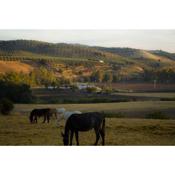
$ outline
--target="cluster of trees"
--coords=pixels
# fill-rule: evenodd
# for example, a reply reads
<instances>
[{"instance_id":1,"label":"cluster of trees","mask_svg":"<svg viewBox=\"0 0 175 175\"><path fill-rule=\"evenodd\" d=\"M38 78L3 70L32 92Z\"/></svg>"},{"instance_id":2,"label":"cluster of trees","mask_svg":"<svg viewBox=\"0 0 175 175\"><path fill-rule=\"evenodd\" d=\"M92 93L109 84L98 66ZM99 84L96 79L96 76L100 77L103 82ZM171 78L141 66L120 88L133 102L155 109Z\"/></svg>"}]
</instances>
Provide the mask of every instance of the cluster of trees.
<instances>
[{"instance_id":1,"label":"cluster of trees","mask_svg":"<svg viewBox=\"0 0 175 175\"><path fill-rule=\"evenodd\" d=\"M114 74L111 72L106 72L98 70L98 71L93 72L90 77L86 77L85 80L85 81L96 82L108 82L106 83L117 82L118 80L118 76Z\"/></svg>"},{"instance_id":2,"label":"cluster of trees","mask_svg":"<svg viewBox=\"0 0 175 175\"><path fill-rule=\"evenodd\" d=\"M145 69L143 73L138 74L134 74L131 76L123 75L119 73L115 73L111 71L105 72L100 70L92 72L91 76L87 77L83 77L83 81L86 82L97 82L112 83L124 81L139 82L152 82L155 80L160 83L175 83L175 70L172 68L165 68L161 69Z\"/></svg>"},{"instance_id":3,"label":"cluster of trees","mask_svg":"<svg viewBox=\"0 0 175 175\"><path fill-rule=\"evenodd\" d=\"M101 82L106 83L114 83L124 81L129 81L129 80L133 81L137 81L138 79L138 77L134 76L136 77L128 77L116 72L115 73L111 71L106 72L98 70L99 71L95 71L89 76L81 76L78 80L78 81L87 82L94 82L103 83Z\"/></svg>"},{"instance_id":4,"label":"cluster of trees","mask_svg":"<svg viewBox=\"0 0 175 175\"><path fill-rule=\"evenodd\" d=\"M38 69L33 71L28 74L25 74L21 72L20 73L14 72L10 72L5 74L1 74L0 76L0 80L4 82L18 84L25 84L33 87L35 86L39 86L43 85L47 87L51 85L54 86L56 86L59 82L55 75L53 71L50 71L43 67L42 67Z\"/></svg>"},{"instance_id":5,"label":"cluster of trees","mask_svg":"<svg viewBox=\"0 0 175 175\"><path fill-rule=\"evenodd\" d=\"M0 90L1 88L0 95L0 99L6 98L7 99L17 103L28 103L32 101L32 93L30 89L30 86L25 84L16 84L12 82L9 82L0 80Z\"/></svg>"},{"instance_id":6,"label":"cluster of trees","mask_svg":"<svg viewBox=\"0 0 175 175\"><path fill-rule=\"evenodd\" d=\"M58 80L55 75L54 72L43 67L40 68L35 70L28 74L25 74L21 72L19 73L15 72L11 72L3 74L0 74L0 90L1 88L0 94L0 98L6 98L16 103L28 103L32 101L34 99L32 95L31 88L29 87L44 86L46 87L51 86L58 86L59 83L64 81L61 79Z\"/></svg>"},{"instance_id":7,"label":"cluster of trees","mask_svg":"<svg viewBox=\"0 0 175 175\"><path fill-rule=\"evenodd\" d=\"M49 70L44 67L40 67L39 69L36 69L32 71L32 72L28 74L12 72L4 74L0 74L0 81L17 84L25 84L32 87L41 86L46 86L44 87L53 86L58 87L63 84L69 84L74 81L74 82L78 81L85 82L97 82L102 83L100 82L109 83L113 83L123 81L131 81L144 82L144 81L148 82L152 82L157 79L157 82L164 83L175 83L175 71L173 68L159 69L146 69L143 74L140 74L136 76L126 77L128 76L124 75L115 72L115 73L111 71L106 72L101 70L94 71L90 76L83 76L81 73L77 78L73 79L66 79L62 76L63 77L59 77L51 70Z\"/></svg>"},{"instance_id":8,"label":"cluster of trees","mask_svg":"<svg viewBox=\"0 0 175 175\"><path fill-rule=\"evenodd\" d=\"M162 69L153 69L145 70L143 76L143 80L146 81L150 81L157 80L157 82L164 83L175 83L175 70L172 68L164 68Z\"/></svg>"},{"instance_id":9,"label":"cluster of trees","mask_svg":"<svg viewBox=\"0 0 175 175\"><path fill-rule=\"evenodd\" d=\"M5 107L3 107L3 109L7 107L8 109L8 102L6 104L6 101L12 101L14 103L30 103L34 101L35 99L33 95L32 96L31 85L32 87L37 86L47 86L45 87L52 86L58 86L61 84L68 84L71 82L63 78L57 78L54 73L55 72L45 69L47 68L41 67L40 69L32 71L32 72L28 74L13 72L6 73L4 74L0 74L0 99L7 99L5 102ZM1 103L0 106L1 108Z\"/></svg>"}]
</instances>

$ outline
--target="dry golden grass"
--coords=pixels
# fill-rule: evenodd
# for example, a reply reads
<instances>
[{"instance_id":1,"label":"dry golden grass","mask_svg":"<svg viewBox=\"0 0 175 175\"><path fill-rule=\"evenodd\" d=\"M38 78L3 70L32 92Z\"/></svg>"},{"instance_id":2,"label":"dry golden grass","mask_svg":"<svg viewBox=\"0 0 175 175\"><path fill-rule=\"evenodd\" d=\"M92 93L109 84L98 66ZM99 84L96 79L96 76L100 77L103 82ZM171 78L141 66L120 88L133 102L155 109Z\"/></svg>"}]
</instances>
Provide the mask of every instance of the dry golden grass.
<instances>
[{"instance_id":1,"label":"dry golden grass","mask_svg":"<svg viewBox=\"0 0 175 175\"><path fill-rule=\"evenodd\" d=\"M164 120L142 119L125 119L107 118L106 121L106 145L175 145L175 120ZM65 124L63 120L61 123L60 129L55 126L55 119L51 119L51 123L47 124L43 124L41 118L37 124L30 124L27 116L11 115L9 116L0 116L0 121L1 125L0 130L0 145L63 145L62 140L61 133L64 129ZM95 135L93 130L88 132L81 132L79 137L80 145L93 145L95 139ZM75 145L75 137L73 143ZM99 146L101 142L100 139Z\"/></svg>"},{"instance_id":2,"label":"dry golden grass","mask_svg":"<svg viewBox=\"0 0 175 175\"><path fill-rule=\"evenodd\" d=\"M28 73L32 71L33 69L33 67L27 64L23 63L19 61L0 61L0 73L12 72L16 72L20 73L18 72Z\"/></svg>"},{"instance_id":3,"label":"dry golden grass","mask_svg":"<svg viewBox=\"0 0 175 175\"><path fill-rule=\"evenodd\" d=\"M120 71L120 74L123 75L131 76L133 74L137 74L145 72L144 71L142 67L134 65L130 65L128 66L122 67Z\"/></svg>"},{"instance_id":4,"label":"dry golden grass","mask_svg":"<svg viewBox=\"0 0 175 175\"><path fill-rule=\"evenodd\" d=\"M159 60L164 63L172 63L172 64L175 62L167 58L162 56L158 56L153 54L146 51L142 51L143 56L148 59L152 60L159 61Z\"/></svg>"}]
</instances>

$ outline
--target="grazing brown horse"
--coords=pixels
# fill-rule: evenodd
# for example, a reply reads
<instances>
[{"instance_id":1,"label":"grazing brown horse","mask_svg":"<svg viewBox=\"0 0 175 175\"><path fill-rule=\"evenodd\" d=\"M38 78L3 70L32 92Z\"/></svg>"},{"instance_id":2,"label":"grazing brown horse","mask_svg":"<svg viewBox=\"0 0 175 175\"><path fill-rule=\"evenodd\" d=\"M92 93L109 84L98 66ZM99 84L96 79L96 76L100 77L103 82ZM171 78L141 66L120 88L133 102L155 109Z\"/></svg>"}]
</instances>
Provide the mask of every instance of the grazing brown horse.
<instances>
[{"instance_id":1,"label":"grazing brown horse","mask_svg":"<svg viewBox=\"0 0 175 175\"><path fill-rule=\"evenodd\" d=\"M65 127L64 135L62 132L64 146L65 145L69 145L69 131L70 133L70 145L72 145L72 142L74 134L75 133L77 145L79 145L78 132L81 131L88 131L92 129L94 129L96 136L96 140L94 144L96 146L101 135L102 141L102 145L106 144L105 143L105 118L103 113L94 112L90 112L88 113L76 114L72 114L67 120Z\"/></svg>"},{"instance_id":2,"label":"grazing brown horse","mask_svg":"<svg viewBox=\"0 0 175 175\"><path fill-rule=\"evenodd\" d=\"M37 123L37 117L44 117L43 123L45 123L47 119L48 124L50 120L50 118L54 112L53 113L53 109L48 108L44 108L42 109L33 109L30 114L29 119L31 123Z\"/></svg>"}]
</instances>

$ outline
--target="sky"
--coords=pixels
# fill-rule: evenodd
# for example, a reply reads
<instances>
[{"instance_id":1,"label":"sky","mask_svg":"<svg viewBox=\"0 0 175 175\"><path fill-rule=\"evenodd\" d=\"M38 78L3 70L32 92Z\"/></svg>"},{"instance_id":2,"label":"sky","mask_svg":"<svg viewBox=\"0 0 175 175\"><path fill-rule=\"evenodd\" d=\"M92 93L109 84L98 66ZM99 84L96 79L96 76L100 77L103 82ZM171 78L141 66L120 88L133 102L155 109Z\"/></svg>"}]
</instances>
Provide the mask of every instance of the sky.
<instances>
[{"instance_id":1,"label":"sky","mask_svg":"<svg viewBox=\"0 0 175 175\"><path fill-rule=\"evenodd\" d=\"M162 50L170 52L175 53L175 30L0 30L0 40L9 40L24 39L37 40L55 43L72 43L83 44L93 46L116 47L128 47L140 49L151 50Z\"/></svg>"}]
</instances>

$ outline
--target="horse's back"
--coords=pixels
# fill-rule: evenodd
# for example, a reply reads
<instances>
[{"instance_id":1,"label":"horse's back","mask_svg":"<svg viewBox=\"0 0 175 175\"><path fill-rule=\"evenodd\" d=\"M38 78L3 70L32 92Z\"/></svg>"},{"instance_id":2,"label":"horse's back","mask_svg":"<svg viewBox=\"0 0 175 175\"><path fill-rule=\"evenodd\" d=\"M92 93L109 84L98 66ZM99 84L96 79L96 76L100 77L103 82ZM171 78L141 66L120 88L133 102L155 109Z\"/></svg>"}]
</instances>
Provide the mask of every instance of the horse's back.
<instances>
[{"instance_id":1,"label":"horse's back","mask_svg":"<svg viewBox=\"0 0 175 175\"><path fill-rule=\"evenodd\" d=\"M31 112L31 114L40 116L43 115L50 113L51 109L49 108L44 108L42 109L33 109Z\"/></svg>"},{"instance_id":2,"label":"horse's back","mask_svg":"<svg viewBox=\"0 0 175 175\"><path fill-rule=\"evenodd\" d=\"M81 131L87 131L93 128L98 127L99 127L102 122L104 118L102 113L96 112L90 112L88 113L76 114L72 114L68 120L69 121L67 121L70 126L70 128Z\"/></svg>"}]
</instances>

